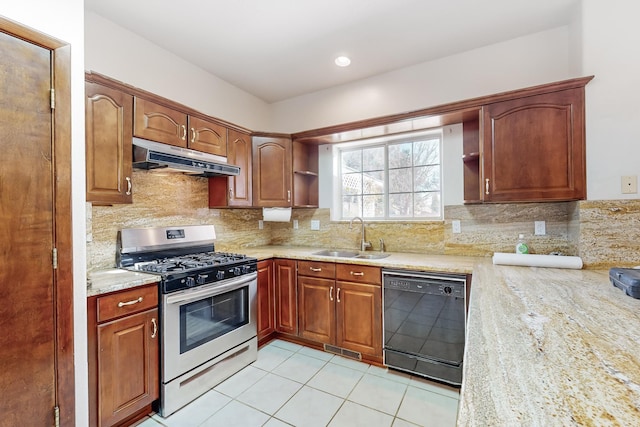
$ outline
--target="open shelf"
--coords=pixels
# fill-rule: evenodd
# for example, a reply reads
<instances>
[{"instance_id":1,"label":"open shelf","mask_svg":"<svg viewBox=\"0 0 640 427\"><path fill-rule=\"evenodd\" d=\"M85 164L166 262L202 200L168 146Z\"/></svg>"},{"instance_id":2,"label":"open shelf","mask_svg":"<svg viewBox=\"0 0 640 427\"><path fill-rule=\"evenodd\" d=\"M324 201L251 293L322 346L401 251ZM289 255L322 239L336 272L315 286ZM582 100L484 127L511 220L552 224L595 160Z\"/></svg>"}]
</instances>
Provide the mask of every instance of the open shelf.
<instances>
[{"instance_id":1,"label":"open shelf","mask_svg":"<svg viewBox=\"0 0 640 427\"><path fill-rule=\"evenodd\" d=\"M293 141L293 207L311 208L318 207L319 190L318 187L318 173L319 169L318 162L318 146L314 144L305 144L298 141Z\"/></svg>"}]
</instances>

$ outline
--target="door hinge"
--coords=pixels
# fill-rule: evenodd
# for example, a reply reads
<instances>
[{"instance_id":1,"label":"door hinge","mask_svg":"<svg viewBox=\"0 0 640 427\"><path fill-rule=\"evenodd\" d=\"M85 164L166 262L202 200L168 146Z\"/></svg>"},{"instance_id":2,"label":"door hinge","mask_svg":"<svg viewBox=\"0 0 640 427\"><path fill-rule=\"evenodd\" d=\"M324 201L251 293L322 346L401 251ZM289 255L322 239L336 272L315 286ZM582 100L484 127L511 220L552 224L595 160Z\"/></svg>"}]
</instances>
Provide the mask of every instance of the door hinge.
<instances>
[{"instance_id":1,"label":"door hinge","mask_svg":"<svg viewBox=\"0 0 640 427\"><path fill-rule=\"evenodd\" d=\"M58 265L58 257L57 248L53 248L52 253L52 259L53 269L57 269Z\"/></svg>"},{"instance_id":2,"label":"door hinge","mask_svg":"<svg viewBox=\"0 0 640 427\"><path fill-rule=\"evenodd\" d=\"M50 90L50 105L51 109L55 109L55 90L56 89L52 88Z\"/></svg>"},{"instance_id":3,"label":"door hinge","mask_svg":"<svg viewBox=\"0 0 640 427\"><path fill-rule=\"evenodd\" d=\"M60 427L60 411L59 406L55 406L54 409L54 426L56 427Z\"/></svg>"}]
</instances>

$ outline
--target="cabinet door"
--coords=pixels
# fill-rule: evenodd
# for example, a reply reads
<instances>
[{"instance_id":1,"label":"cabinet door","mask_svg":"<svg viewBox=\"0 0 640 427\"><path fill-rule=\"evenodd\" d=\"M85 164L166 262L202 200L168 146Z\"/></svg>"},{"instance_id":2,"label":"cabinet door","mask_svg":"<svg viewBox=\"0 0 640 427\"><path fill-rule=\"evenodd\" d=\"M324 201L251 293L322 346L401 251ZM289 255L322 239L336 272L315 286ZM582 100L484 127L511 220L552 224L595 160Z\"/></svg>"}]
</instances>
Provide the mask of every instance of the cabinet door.
<instances>
[{"instance_id":1,"label":"cabinet door","mask_svg":"<svg viewBox=\"0 0 640 427\"><path fill-rule=\"evenodd\" d=\"M288 207L292 205L292 188L291 184L292 178L292 145L291 140L286 138L253 137L253 194L254 198L253 205L259 207Z\"/></svg>"},{"instance_id":2,"label":"cabinet door","mask_svg":"<svg viewBox=\"0 0 640 427\"><path fill-rule=\"evenodd\" d=\"M334 304L336 292L334 280L314 277L298 276L298 301L299 323L299 336L308 339L318 342L330 344L335 344L335 308Z\"/></svg>"},{"instance_id":3,"label":"cabinet door","mask_svg":"<svg viewBox=\"0 0 640 427\"><path fill-rule=\"evenodd\" d=\"M490 104L484 108L484 143L483 147L484 183L484 200L493 202L510 201L574 200L586 198L584 119L584 87Z\"/></svg>"},{"instance_id":4,"label":"cabinet door","mask_svg":"<svg viewBox=\"0 0 640 427\"><path fill-rule=\"evenodd\" d=\"M336 304L336 323L337 327L336 340L336 345L348 349L372 356L382 357L382 314L381 287L377 285L337 281Z\"/></svg>"},{"instance_id":5,"label":"cabinet door","mask_svg":"<svg viewBox=\"0 0 640 427\"><path fill-rule=\"evenodd\" d=\"M159 358L158 335L158 310L154 309L100 325L97 331L98 355L99 413L99 417L102 426L115 424L150 404L159 397Z\"/></svg>"},{"instance_id":6,"label":"cabinet door","mask_svg":"<svg viewBox=\"0 0 640 427\"><path fill-rule=\"evenodd\" d=\"M189 136L188 147L192 149L220 156L226 156L227 152L227 128L219 124L196 117L190 115L189 120Z\"/></svg>"},{"instance_id":7,"label":"cabinet door","mask_svg":"<svg viewBox=\"0 0 640 427\"><path fill-rule=\"evenodd\" d=\"M87 201L107 204L118 203L132 203L132 190L131 186L132 166L132 121L133 97L120 91L97 84L86 82L85 87L86 94L85 115L86 173Z\"/></svg>"},{"instance_id":8,"label":"cabinet door","mask_svg":"<svg viewBox=\"0 0 640 427\"><path fill-rule=\"evenodd\" d=\"M237 207L252 207L252 142L249 134L230 129L228 130L227 159L228 163L235 165L240 167L240 174L236 176L225 177L219 176L209 178L209 207L214 208Z\"/></svg>"},{"instance_id":9,"label":"cabinet door","mask_svg":"<svg viewBox=\"0 0 640 427\"><path fill-rule=\"evenodd\" d=\"M140 98L134 98L134 136L158 142L181 147L187 147L187 116L186 114Z\"/></svg>"},{"instance_id":10,"label":"cabinet door","mask_svg":"<svg viewBox=\"0 0 640 427\"><path fill-rule=\"evenodd\" d=\"M277 331L294 335L298 333L297 317L298 319L297 308L296 283L296 264L294 260L278 259L274 261L275 283L275 292L276 302L275 306L276 314L276 322L275 327Z\"/></svg>"},{"instance_id":11,"label":"cabinet door","mask_svg":"<svg viewBox=\"0 0 640 427\"><path fill-rule=\"evenodd\" d=\"M258 284L257 293L258 303L257 326L257 336L259 341L268 336L275 331L274 323L275 321L274 311L275 293L273 269L273 260L258 261L257 269L258 275L257 280Z\"/></svg>"}]
</instances>

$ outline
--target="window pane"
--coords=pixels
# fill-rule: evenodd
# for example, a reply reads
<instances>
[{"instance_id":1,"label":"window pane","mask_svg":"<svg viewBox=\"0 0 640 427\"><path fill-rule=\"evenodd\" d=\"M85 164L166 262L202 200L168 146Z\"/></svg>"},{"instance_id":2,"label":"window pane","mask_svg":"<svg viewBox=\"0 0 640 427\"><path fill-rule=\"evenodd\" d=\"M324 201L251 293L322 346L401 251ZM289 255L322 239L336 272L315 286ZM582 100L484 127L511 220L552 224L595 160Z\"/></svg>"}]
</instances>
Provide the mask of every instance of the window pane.
<instances>
[{"instance_id":1,"label":"window pane","mask_svg":"<svg viewBox=\"0 0 640 427\"><path fill-rule=\"evenodd\" d=\"M412 173L410 168L404 168L402 169L393 169L389 170L389 193L408 192L412 192L411 173Z\"/></svg>"},{"instance_id":2,"label":"window pane","mask_svg":"<svg viewBox=\"0 0 640 427\"><path fill-rule=\"evenodd\" d=\"M414 154L413 158L414 160L413 165L431 165L440 163L440 143L439 139L433 139L435 140L420 141L414 142Z\"/></svg>"},{"instance_id":3,"label":"window pane","mask_svg":"<svg viewBox=\"0 0 640 427\"><path fill-rule=\"evenodd\" d=\"M362 171L384 171L384 147L374 147L372 148L367 148L362 150Z\"/></svg>"},{"instance_id":4,"label":"window pane","mask_svg":"<svg viewBox=\"0 0 640 427\"><path fill-rule=\"evenodd\" d=\"M342 194L345 195L358 194L362 194L362 173L349 173L342 175Z\"/></svg>"},{"instance_id":5,"label":"window pane","mask_svg":"<svg viewBox=\"0 0 640 427\"><path fill-rule=\"evenodd\" d=\"M424 193L415 193L415 216L426 217L440 217L441 213L441 207L440 192L426 192Z\"/></svg>"},{"instance_id":6,"label":"window pane","mask_svg":"<svg viewBox=\"0 0 640 427\"><path fill-rule=\"evenodd\" d=\"M440 191L440 166L423 166L419 167L414 167L414 187L413 191Z\"/></svg>"},{"instance_id":7,"label":"window pane","mask_svg":"<svg viewBox=\"0 0 640 427\"><path fill-rule=\"evenodd\" d=\"M389 194L389 217L413 217L412 194L410 193L403 193L401 194Z\"/></svg>"},{"instance_id":8,"label":"window pane","mask_svg":"<svg viewBox=\"0 0 640 427\"><path fill-rule=\"evenodd\" d=\"M363 212L362 216L366 218L375 217L379 218L384 217L384 199L382 195L364 195L363 198Z\"/></svg>"},{"instance_id":9,"label":"window pane","mask_svg":"<svg viewBox=\"0 0 640 427\"><path fill-rule=\"evenodd\" d=\"M411 141L406 143L392 144L388 146L389 160L389 168L392 169L393 168L408 167L412 165L412 145Z\"/></svg>"},{"instance_id":10,"label":"window pane","mask_svg":"<svg viewBox=\"0 0 640 427\"><path fill-rule=\"evenodd\" d=\"M342 168L342 172L345 173L360 171L362 171L362 150L357 150L355 151L346 151L341 153L342 161L341 160Z\"/></svg>"},{"instance_id":11,"label":"window pane","mask_svg":"<svg viewBox=\"0 0 640 427\"><path fill-rule=\"evenodd\" d=\"M370 172L364 173L362 179L363 183L363 187L362 194L384 194L384 174L383 170L378 172Z\"/></svg>"},{"instance_id":12,"label":"window pane","mask_svg":"<svg viewBox=\"0 0 640 427\"><path fill-rule=\"evenodd\" d=\"M361 200L362 200L361 196L344 196L342 199L342 216L349 218L362 215L361 208Z\"/></svg>"}]
</instances>

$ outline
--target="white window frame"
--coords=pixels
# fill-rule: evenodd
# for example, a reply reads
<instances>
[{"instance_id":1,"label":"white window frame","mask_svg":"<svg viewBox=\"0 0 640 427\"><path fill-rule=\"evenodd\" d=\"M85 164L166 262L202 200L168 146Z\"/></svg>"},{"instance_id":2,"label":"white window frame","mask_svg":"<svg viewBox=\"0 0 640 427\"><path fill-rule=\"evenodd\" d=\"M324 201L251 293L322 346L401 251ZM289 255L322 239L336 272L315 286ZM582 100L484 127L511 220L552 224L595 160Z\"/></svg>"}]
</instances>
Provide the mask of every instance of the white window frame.
<instances>
[{"instance_id":1,"label":"white window frame","mask_svg":"<svg viewBox=\"0 0 640 427\"><path fill-rule=\"evenodd\" d=\"M384 217L363 217L368 221L402 222L415 221L442 221L444 217L443 160L444 156L443 149L443 141L444 137L442 128L426 130L408 134L390 135L383 137L337 144L332 146L333 173L332 178L332 220L339 221L346 221L352 218L343 217L342 206L343 195L342 189L341 152L348 150L368 147L385 146L384 173ZM388 145L406 142L416 142L426 137L431 137L438 135L439 141L439 148L440 212L439 216L419 217L414 216L408 217L389 217L389 180Z\"/></svg>"}]
</instances>

